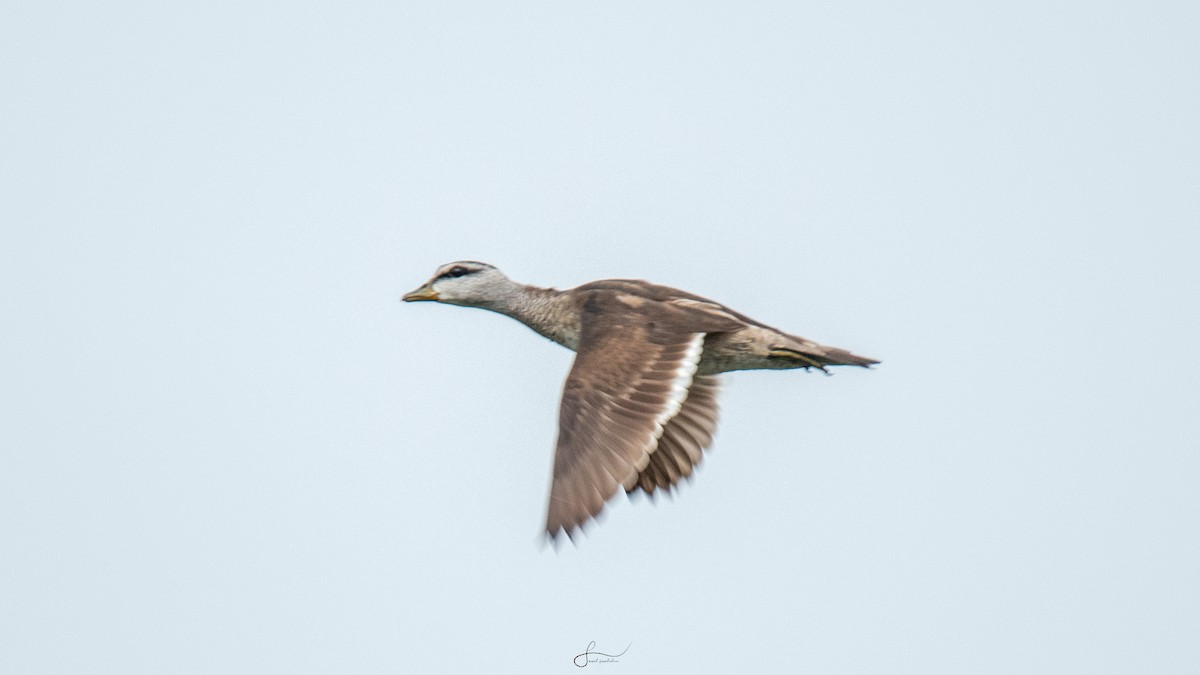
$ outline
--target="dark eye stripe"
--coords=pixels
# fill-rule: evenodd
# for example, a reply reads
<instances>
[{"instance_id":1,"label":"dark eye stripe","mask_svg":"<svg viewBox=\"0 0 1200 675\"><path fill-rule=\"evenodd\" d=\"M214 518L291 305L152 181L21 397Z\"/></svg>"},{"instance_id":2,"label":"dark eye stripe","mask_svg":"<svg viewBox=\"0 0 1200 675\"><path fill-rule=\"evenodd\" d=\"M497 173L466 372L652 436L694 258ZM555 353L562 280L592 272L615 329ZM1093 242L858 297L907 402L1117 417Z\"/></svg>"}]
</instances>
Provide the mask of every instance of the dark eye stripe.
<instances>
[{"instance_id":1,"label":"dark eye stripe","mask_svg":"<svg viewBox=\"0 0 1200 675\"><path fill-rule=\"evenodd\" d=\"M439 279L444 278L455 278L464 276L473 273L477 271L460 266L456 266L438 276Z\"/></svg>"}]
</instances>

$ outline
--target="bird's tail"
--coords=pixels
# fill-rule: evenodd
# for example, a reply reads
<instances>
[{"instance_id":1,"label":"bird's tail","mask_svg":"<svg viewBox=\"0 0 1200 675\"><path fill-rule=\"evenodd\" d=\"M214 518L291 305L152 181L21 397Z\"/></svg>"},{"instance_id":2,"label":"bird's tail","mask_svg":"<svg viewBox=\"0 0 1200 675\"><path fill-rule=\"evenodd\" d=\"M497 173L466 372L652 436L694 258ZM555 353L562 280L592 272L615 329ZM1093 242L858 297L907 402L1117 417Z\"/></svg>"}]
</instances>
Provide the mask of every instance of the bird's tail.
<instances>
[{"instance_id":1,"label":"bird's tail","mask_svg":"<svg viewBox=\"0 0 1200 675\"><path fill-rule=\"evenodd\" d=\"M826 346L801 338L789 336L791 340L771 347L769 354L771 358L789 359L796 362L796 367L814 367L824 371L827 366L838 366L847 365L863 367L869 367L881 362L874 359L857 355L847 350Z\"/></svg>"}]
</instances>

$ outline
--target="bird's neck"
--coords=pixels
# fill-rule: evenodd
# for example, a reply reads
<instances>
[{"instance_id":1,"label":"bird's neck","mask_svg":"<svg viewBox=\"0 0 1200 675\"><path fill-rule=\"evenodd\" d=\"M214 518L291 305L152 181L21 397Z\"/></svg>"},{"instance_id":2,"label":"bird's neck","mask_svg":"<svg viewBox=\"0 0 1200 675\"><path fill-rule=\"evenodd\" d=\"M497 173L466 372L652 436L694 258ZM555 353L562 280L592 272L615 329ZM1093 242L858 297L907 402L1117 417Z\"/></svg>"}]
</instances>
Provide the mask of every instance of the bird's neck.
<instances>
[{"instance_id":1,"label":"bird's neck","mask_svg":"<svg viewBox=\"0 0 1200 675\"><path fill-rule=\"evenodd\" d=\"M541 335L573 350L577 349L579 334L579 316L565 292L554 289L514 283L483 308L509 316L523 323Z\"/></svg>"}]
</instances>

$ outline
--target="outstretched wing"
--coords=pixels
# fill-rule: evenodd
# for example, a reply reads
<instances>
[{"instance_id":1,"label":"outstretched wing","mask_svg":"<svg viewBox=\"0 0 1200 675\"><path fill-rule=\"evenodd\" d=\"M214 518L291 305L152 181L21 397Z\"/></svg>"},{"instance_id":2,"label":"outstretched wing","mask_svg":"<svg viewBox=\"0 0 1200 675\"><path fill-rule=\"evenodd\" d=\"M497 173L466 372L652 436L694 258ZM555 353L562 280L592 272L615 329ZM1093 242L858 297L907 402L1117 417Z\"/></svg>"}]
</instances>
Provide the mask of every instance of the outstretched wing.
<instances>
[{"instance_id":1,"label":"outstretched wing","mask_svg":"<svg viewBox=\"0 0 1200 675\"><path fill-rule=\"evenodd\" d=\"M638 485L639 475L648 466L669 422L679 413L688 395L701 355L706 329L715 328L704 321L679 320L679 316L657 314L654 305L616 291L589 293L581 308L581 333L576 359L565 384L560 409L560 422L546 526L550 538L565 530L568 534L601 512L606 501L622 487L629 491ZM678 440L668 442L690 457L689 447Z\"/></svg>"}]
</instances>

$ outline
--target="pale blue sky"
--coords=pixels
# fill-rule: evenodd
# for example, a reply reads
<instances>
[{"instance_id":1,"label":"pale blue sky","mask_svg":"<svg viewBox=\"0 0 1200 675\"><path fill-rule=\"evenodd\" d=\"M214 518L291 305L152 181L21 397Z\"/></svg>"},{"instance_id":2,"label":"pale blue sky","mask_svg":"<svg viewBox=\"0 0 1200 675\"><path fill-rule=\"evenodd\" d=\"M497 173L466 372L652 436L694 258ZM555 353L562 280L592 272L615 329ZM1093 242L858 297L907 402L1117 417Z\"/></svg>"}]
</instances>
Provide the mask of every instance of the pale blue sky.
<instances>
[{"instance_id":1,"label":"pale blue sky","mask_svg":"<svg viewBox=\"0 0 1200 675\"><path fill-rule=\"evenodd\" d=\"M1195 355L1200 338L1200 7L1193 2L1041 2L991 3L495 3L22 3L0 12L0 411L0 673L222 673L577 672L570 660L594 640L601 651L630 651L600 672L1016 673L1195 672L1200 666L1200 370ZM603 277L643 277L706 295L780 328L883 360L875 371L736 373L728 377L719 436L696 481L670 502L619 502L579 548L538 548L556 430L557 401L572 355L508 319L478 311L398 302L441 262L485 259L520 281L564 287Z\"/></svg>"}]
</instances>

